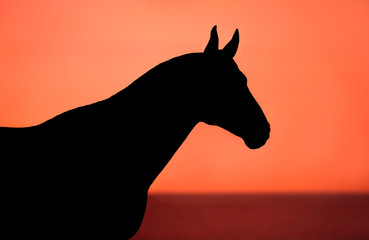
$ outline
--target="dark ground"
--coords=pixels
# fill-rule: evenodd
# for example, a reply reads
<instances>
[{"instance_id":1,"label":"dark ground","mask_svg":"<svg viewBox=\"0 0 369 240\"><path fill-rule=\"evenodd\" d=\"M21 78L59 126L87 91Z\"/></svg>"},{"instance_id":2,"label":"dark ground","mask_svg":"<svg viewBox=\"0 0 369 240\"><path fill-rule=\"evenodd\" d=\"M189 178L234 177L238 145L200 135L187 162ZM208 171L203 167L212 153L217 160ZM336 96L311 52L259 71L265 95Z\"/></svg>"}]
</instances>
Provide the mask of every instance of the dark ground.
<instances>
[{"instance_id":1,"label":"dark ground","mask_svg":"<svg viewBox=\"0 0 369 240\"><path fill-rule=\"evenodd\" d=\"M148 199L148 205L145 217L141 228L132 240L189 240L205 240L209 239L216 240L225 239L270 240L280 239L285 240L304 240L308 239L315 240L369 240L369 195L304 194L258 195L174 195L155 195L151 194Z\"/></svg>"}]
</instances>

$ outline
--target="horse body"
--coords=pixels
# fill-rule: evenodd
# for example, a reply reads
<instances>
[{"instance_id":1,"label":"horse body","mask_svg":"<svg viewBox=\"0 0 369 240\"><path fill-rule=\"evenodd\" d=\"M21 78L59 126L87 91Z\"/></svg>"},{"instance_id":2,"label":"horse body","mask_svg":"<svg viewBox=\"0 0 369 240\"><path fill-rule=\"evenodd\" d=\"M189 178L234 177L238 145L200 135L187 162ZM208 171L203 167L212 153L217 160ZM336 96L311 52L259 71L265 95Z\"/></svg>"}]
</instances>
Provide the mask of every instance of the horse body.
<instances>
[{"instance_id":1,"label":"horse body","mask_svg":"<svg viewBox=\"0 0 369 240\"><path fill-rule=\"evenodd\" d=\"M263 146L269 134L269 125L260 108L252 96L240 97L234 93L234 88L247 90L246 79L232 59L237 47L231 57L214 57L214 27L212 36L204 53L187 54L170 60L153 68L122 91L105 100L65 112L39 125L26 128L0 128L0 142L2 151L3 193L5 200L3 219L8 220L7 231L16 233L17 237L35 235L39 238L78 237L102 238L119 236L124 239L128 239L135 234L141 224L146 207L147 192L150 186L198 122L202 121L222 127L251 143L251 148ZM242 125L248 118L255 125L250 128L235 127L225 119L230 116L236 118L235 123ZM236 103L244 100L252 114L259 117L253 118L236 107ZM238 79L236 85L223 84L219 79L229 77ZM245 135L258 139L254 141L244 139ZM224 65L229 66L221 71L217 68ZM236 34L230 43L234 44Z\"/></svg>"}]
</instances>

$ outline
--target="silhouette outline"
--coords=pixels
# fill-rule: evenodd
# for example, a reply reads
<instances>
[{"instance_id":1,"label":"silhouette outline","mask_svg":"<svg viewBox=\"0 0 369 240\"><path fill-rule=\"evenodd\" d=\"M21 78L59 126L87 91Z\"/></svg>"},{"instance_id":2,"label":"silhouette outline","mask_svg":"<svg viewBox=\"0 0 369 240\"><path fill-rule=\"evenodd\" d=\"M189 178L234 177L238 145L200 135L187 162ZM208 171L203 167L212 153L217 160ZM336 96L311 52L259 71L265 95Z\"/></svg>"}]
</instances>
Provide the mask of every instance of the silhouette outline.
<instances>
[{"instance_id":1,"label":"silhouette outline","mask_svg":"<svg viewBox=\"0 0 369 240\"><path fill-rule=\"evenodd\" d=\"M263 146L269 137L270 127L268 121L247 87L247 80L233 59L239 45L239 34L237 29L231 40L222 50L218 50L218 36L216 26L211 29L210 39L203 53L191 53L174 58L158 65L147 72L127 87L109 98L93 104L73 109L63 113L38 125L24 128L0 128L2 159L2 197L4 201L2 209L3 234L11 234L14 238L36 236L40 239L71 238L116 238L127 239L133 236L140 227L146 207L147 195L149 187L187 137L196 124L200 122L218 126L242 138L249 148L254 149Z\"/></svg>"}]
</instances>

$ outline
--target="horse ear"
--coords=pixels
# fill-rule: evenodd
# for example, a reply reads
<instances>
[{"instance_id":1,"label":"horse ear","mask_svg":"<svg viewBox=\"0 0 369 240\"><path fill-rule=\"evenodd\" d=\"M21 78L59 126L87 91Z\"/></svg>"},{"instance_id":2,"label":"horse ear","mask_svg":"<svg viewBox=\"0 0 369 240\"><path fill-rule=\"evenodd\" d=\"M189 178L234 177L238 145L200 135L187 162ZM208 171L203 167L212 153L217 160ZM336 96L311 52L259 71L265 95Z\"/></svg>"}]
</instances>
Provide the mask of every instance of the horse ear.
<instances>
[{"instance_id":1,"label":"horse ear","mask_svg":"<svg viewBox=\"0 0 369 240\"><path fill-rule=\"evenodd\" d=\"M239 32L237 28L232 38L228 44L226 45L222 51L222 52L224 55L229 57L232 58L234 57L237 51L239 43Z\"/></svg>"},{"instance_id":2,"label":"horse ear","mask_svg":"<svg viewBox=\"0 0 369 240\"><path fill-rule=\"evenodd\" d=\"M218 51L218 47L219 41L217 31L217 26L215 25L212 29L210 39L204 51L204 53L209 54L214 54Z\"/></svg>"}]
</instances>

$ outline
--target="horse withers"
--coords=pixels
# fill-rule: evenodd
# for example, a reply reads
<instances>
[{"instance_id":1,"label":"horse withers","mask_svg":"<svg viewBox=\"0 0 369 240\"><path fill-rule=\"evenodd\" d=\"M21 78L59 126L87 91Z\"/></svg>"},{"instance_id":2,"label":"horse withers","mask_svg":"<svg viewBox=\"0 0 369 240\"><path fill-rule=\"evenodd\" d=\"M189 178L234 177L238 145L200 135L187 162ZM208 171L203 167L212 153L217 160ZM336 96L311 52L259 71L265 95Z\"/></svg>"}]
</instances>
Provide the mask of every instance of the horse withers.
<instances>
[{"instance_id":1,"label":"horse withers","mask_svg":"<svg viewBox=\"0 0 369 240\"><path fill-rule=\"evenodd\" d=\"M218 34L215 26L204 52L187 54L162 63L150 70L126 88L107 99L93 104L70 110L38 125L24 128L0 128L0 141L2 152L2 222L6 222L1 233L17 238L35 236L39 239L72 238L100 238L119 237L125 239L132 237L140 227L146 207L148 189L198 122L219 126L242 138L249 148L254 149L263 146L269 137L270 127L261 109L249 91L246 78L233 59L238 47L239 34L237 29L232 39L222 50L218 50Z\"/></svg>"}]
</instances>

